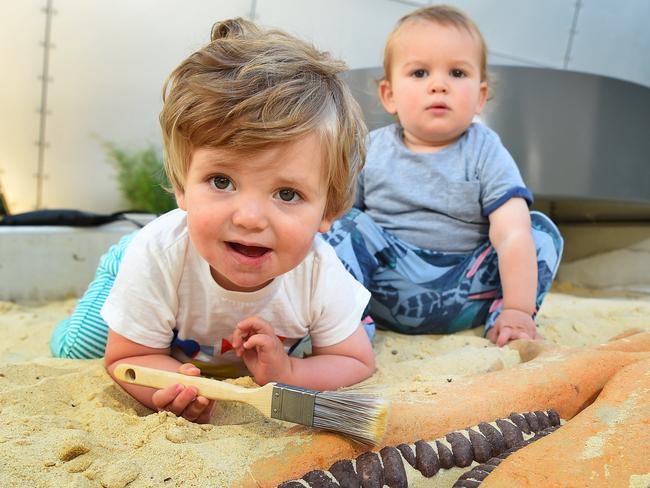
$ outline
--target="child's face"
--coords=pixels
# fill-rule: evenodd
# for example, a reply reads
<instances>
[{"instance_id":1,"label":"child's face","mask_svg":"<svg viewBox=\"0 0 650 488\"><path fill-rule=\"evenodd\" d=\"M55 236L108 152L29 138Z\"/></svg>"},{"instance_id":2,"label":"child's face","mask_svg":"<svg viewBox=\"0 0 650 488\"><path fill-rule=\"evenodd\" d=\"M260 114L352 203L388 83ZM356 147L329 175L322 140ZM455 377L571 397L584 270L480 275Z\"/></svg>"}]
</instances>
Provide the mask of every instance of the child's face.
<instances>
[{"instance_id":1,"label":"child's face","mask_svg":"<svg viewBox=\"0 0 650 488\"><path fill-rule=\"evenodd\" d=\"M379 88L380 97L385 108L389 113L397 114L404 131L405 145L415 151L430 151L439 149L455 141L470 125L474 116L480 113L487 97L487 82L482 82L480 72L481 50L479 41L465 30L417 19L405 25L393 41L390 80L382 81Z\"/></svg>"},{"instance_id":2,"label":"child's face","mask_svg":"<svg viewBox=\"0 0 650 488\"><path fill-rule=\"evenodd\" d=\"M318 135L311 134L293 142L280 144L246 155L229 149L199 148L193 152L183 192L175 192L179 207L187 211L188 230L191 241L200 254L210 265L213 279L224 288L236 291L253 291L263 287L276 277L296 267L309 251L316 232L328 231L331 221L324 217L327 189L323 176L323 153Z\"/></svg>"}]
</instances>

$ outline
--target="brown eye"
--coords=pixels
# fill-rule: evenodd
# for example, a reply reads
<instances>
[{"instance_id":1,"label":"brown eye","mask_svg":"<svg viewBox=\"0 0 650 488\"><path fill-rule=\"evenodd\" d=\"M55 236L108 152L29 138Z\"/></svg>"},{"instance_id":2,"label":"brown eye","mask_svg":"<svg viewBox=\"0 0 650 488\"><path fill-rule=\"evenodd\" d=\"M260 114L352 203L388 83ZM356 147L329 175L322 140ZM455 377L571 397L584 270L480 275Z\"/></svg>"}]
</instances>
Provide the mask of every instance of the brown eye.
<instances>
[{"instance_id":1,"label":"brown eye","mask_svg":"<svg viewBox=\"0 0 650 488\"><path fill-rule=\"evenodd\" d=\"M217 176L213 177L212 182L215 187L216 188L220 190L227 190L232 184L231 180L227 177L225 176Z\"/></svg>"},{"instance_id":2,"label":"brown eye","mask_svg":"<svg viewBox=\"0 0 650 488\"><path fill-rule=\"evenodd\" d=\"M285 202L290 202L295 201L300 198L300 197L296 191L291 189L283 189L279 191L278 190L277 196L278 194L279 199Z\"/></svg>"}]
</instances>

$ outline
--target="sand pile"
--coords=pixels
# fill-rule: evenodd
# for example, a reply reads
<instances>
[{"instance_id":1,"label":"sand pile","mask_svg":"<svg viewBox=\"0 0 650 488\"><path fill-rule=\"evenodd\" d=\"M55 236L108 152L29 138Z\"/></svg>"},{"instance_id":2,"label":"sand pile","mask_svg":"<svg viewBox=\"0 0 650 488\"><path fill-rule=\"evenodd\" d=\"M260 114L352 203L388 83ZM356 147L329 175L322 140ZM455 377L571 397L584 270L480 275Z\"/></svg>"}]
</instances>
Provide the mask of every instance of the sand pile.
<instances>
[{"instance_id":1,"label":"sand pile","mask_svg":"<svg viewBox=\"0 0 650 488\"><path fill-rule=\"evenodd\" d=\"M218 406L212 425L196 425L166 413L155 413L139 405L111 381L104 371L101 361L62 360L49 358L48 337L56 323L71 312L75 301L69 300L38 307L27 307L0 302L0 327L3 339L0 345L0 486L33 487L110 487L227 486L244 475L250 462L273 453L278 453L290 443L307 442L310 437L294 435L300 429L288 424L266 419L249 407L233 403L223 403ZM519 353L509 347L498 349L482 338L480 329L448 336L404 336L380 332L375 342L379 370L368 382L390 398L407 400L427 398L438 384L463 376L508 368L520 362ZM590 293L561 286L549 295L538 317L542 335L561 348L601 343L629 328L650 329L650 297ZM250 379L239 379L239 383L249 385Z\"/></svg>"}]
</instances>

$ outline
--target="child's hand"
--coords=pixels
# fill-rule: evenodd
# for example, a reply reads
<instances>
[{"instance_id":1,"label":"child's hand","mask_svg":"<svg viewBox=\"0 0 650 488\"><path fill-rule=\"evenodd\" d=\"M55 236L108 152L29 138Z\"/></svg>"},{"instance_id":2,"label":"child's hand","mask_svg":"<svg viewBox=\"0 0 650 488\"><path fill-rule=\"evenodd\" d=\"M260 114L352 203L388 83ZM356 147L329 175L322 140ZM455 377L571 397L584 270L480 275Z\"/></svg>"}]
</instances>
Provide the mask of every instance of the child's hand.
<instances>
[{"instance_id":1,"label":"child's hand","mask_svg":"<svg viewBox=\"0 0 650 488\"><path fill-rule=\"evenodd\" d=\"M232 337L232 344L237 356L242 357L248 369L253 375L257 383L263 385L271 381L277 381L290 373L291 365L289 358L285 351L281 341L279 340L270 324L258 317L250 317L238 323Z\"/></svg>"},{"instance_id":2,"label":"child's hand","mask_svg":"<svg viewBox=\"0 0 650 488\"><path fill-rule=\"evenodd\" d=\"M208 423L214 403L206 398L198 395L195 387L178 384L157 391L152 395L152 400L156 408L160 411L162 410L169 411L188 420L199 423ZM185 363L180 366L178 370L179 373L191 376L200 376L200 369L190 363Z\"/></svg>"},{"instance_id":3,"label":"child's hand","mask_svg":"<svg viewBox=\"0 0 650 488\"><path fill-rule=\"evenodd\" d=\"M525 339L532 340L541 339L542 337L538 332L534 321L530 315L525 312L514 309L503 309L492 328L487 332L487 338L499 347L506 345L510 341L518 339Z\"/></svg>"}]
</instances>

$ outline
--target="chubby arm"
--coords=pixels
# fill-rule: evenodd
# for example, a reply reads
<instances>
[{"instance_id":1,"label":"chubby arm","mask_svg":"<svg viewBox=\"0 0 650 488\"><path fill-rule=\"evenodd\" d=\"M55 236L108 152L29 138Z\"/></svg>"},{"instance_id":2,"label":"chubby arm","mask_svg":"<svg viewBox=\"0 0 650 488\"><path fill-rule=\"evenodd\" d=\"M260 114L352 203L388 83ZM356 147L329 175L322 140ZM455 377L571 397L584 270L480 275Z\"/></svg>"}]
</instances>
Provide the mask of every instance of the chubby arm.
<instances>
[{"instance_id":1,"label":"chubby arm","mask_svg":"<svg viewBox=\"0 0 650 488\"><path fill-rule=\"evenodd\" d=\"M197 394L197 390L193 387L185 387L179 384L161 390L129 384L118 380L112 375L116 366L121 363L129 363L196 376L200 376L200 370L191 364L183 364L171 357L169 348L158 349L145 346L132 341L110 329L105 355L105 365L108 372L115 381L134 398L144 405L155 410L168 410L191 421L208 422L213 402Z\"/></svg>"},{"instance_id":2,"label":"chubby arm","mask_svg":"<svg viewBox=\"0 0 650 488\"><path fill-rule=\"evenodd\" d=\"M303 359L297 358L290 358L292 365L293 379L306 387L320 390L332 390L357 383L371 376L375 371L375 360L373 350L367 334L363 326L359 325L353 334L339 343L325 347L313 347L311 356Z\"/></svg>"},{"instance_id":3,"label":"chubby arm","mask_svg":"<svg viewBox=\"0 0 650 488\"><path fill-rule=\"evenodd\" d=\"M257 317L251 317L239 323L233 335L233 346L238 356L242 357L248 368L254 376L257 383L262 385L272 381L319 390L332 390L357 383L371 376L375 370L375 362L371 344L364 329L361 325L346 339L336 344L325 347L313 347L311 356L304 358L289 357L269 323Z\"/></svg>"},{"instance_id":4,"label":"chubby arm","mask_svg":"<svg viewBox=\"0 0 650 488\"><path fill-rule=\"evenodd\" d=\"M496 323L493 331L489 331L488 337L499 345L503 345L510 340L518 338L538 338L532 315L536 312L537 264L535 246L532 238L530 216L526 202L521 198L513 198L489 215L490 224L489 237L498 257L499 270L503 294L503 311ZM504 327L512 329L509 331L503 330Z\"/></svg>"}]
</instances>

